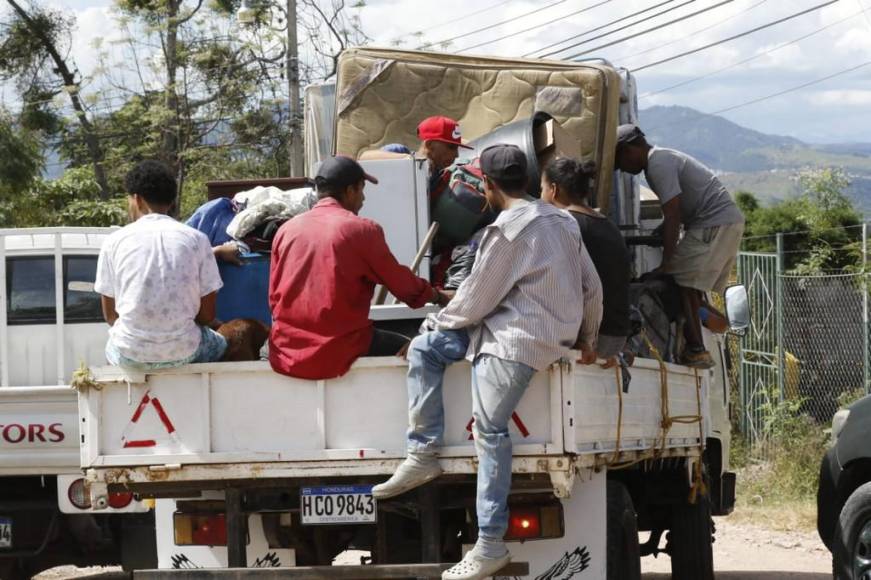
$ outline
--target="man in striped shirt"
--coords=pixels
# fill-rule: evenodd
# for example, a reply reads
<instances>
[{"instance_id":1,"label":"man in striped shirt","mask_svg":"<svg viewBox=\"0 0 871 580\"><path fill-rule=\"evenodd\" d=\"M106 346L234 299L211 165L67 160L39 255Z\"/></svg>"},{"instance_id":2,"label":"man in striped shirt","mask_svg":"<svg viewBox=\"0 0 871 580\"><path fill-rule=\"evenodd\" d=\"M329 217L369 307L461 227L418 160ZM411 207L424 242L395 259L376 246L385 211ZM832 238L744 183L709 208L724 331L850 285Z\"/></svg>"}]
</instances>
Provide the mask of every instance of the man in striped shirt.
<instances>
[{"instance_id":1,"label":"man in striped shirt","mask_svg":"<svg viewBox=\"0 0 871 580\"><path fill-rule=\"evenodd\" d=\"M460 286L455 297L436 317L436 330L414 338L408 351L409 426L407 458L390 480L373 488L373 494L378 500L400 495L441 475L437 452L443 441L444 419L442 384L446 366L465 357L472 361L473 430L479 462L477 504L479 537L475 547L461 562L443 574L445 580L485 579L506 565L510 558L503 540L508 524L507 496L510 490L512 449L507 423L536 371L542 370L569 352L578 338L594 345L602 310L601 284L586 249L582 247L577 223L567 213L527 195L526 156L514 145L495 145L484 150L480 157L487 201L502 214L485 230L471 274Z\"/></svg>"}]
</instances>

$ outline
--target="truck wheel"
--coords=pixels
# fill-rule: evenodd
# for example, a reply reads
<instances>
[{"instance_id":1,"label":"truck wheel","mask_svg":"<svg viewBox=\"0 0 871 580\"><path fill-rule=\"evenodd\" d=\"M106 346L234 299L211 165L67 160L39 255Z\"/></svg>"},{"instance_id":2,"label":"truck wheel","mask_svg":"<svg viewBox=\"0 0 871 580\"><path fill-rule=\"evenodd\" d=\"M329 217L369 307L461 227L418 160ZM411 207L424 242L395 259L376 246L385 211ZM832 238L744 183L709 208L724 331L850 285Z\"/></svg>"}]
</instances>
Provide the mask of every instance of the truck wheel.
<instances>
[{"instance_id":1,"label":"truck wheel","mask_svg":"<svg viewBox=\"0 0 871 580\"><path fill-rule=\"evenodd\" d=\"M672 509L671 528L668 535L668 550L671 558L672 576L673 580L714 580L713 551L713 526L710 499L706 496L698 498L695 504L683 503Z\"/></svg>"},{"instance_id":2,"label":"truck wheel","mask_svg":"<svg viewBox=\"0 0 871 580\"><path fill-rule=\"evenodd\" d=\"M832 541L833 565L833 577L837 580L860 580L871 576L871 483L866 483L858 488L850 495L841 512L837 523Z\"/></svg>"},{"instance_id":3,"label":"truck wheel","mask_svg":"<svg viewBox=\"0 0 871 580\"><path fill-rule=\"evenodd\" d=\"M631 497L626 487L621 482L608 480L606 490L607 512L606 563L607 573L607 580L640 580L641 576L640 557L636 514Z\"/></svg>"}]
</instances>

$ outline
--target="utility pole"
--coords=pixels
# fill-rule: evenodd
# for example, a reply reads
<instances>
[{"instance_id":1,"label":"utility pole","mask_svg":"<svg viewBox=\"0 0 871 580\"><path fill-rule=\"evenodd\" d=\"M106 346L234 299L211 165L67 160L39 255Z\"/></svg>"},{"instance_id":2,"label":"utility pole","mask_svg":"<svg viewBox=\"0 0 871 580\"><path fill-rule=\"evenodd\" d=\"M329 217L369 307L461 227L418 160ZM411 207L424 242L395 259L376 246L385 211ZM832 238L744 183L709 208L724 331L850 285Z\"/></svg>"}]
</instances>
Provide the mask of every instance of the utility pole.
<instances>
[{"instance_id":1,"label":"utility pole","mask_svg":"<svg viewBox=\"0 0 871 580\"><path fill-rule=\"evenodd\" d=\"M287 0L287 46L286 53L287 57L286 68L289 92L289 151L290 177L303 177L307 174L304 165L303 140L303 117L300 105L299 69L297 25L296 0Z\"/></svg>"}]
</instances>

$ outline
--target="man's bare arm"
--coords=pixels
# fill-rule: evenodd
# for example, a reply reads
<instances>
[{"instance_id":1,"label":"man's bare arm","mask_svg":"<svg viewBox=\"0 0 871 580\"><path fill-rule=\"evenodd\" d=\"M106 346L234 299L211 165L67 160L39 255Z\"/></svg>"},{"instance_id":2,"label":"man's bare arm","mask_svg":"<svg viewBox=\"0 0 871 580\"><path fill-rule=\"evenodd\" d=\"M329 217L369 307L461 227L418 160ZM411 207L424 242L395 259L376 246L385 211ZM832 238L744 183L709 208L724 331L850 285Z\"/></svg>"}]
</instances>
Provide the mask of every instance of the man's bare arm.
<instances>
[{"instance_id":1,"label":"man's bare arm","mask_svg":"<svg viewBox=\"0 0 871 580\"><path fill-rule=\"evenodd\" d=\"M113 297L101 295L101 303L104 320L112 327L118 318L118 315L115 309L115 301Z\"/></svg>"},{"instance_id":2,"label":"man's bare arm","mask_svg":"<svg viewBox=\"0 0 871 580\"><path fill-rule=\"evenodd\" d=\"M677 195L666 203L662 205L662 209L664 217L663 226L663 256L662 263L660 267L664 268L669 265L675 253L678 241L681 223L680 202L680 195Z\"/></svg>"},{"instance_id":3,"label":"man's bare arm","mask_svg":"<svg viewBox=\"0 0 871 580\"><path fill-rule=\"evenodd\" d=\"M196 323L202 326L210 326L215 319L216 315L216 298L217 292L213 292L201 298L201 302L200 309L195 319Z\"/></svg>"},{"instance_id":4,"label":"man's bare arm","mask_svg":"<svg viewBox=\"0 0 871 580\"><path fill-rule=\"evenodd\" d=\"M364 151L357 159L361 161L370 160L398 159L409 158L413 156L411 154L397 153L377 149Z\"/></svg>"}]
</instances>

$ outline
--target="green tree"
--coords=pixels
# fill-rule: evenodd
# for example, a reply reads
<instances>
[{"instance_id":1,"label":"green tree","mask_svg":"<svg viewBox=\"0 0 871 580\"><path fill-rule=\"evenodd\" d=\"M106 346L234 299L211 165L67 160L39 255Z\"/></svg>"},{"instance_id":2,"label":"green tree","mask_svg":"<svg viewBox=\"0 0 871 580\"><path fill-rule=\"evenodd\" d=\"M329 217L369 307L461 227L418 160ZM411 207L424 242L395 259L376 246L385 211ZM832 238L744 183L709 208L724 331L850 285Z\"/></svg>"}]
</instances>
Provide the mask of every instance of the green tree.
<instances>
[{"instance_id":1,"label":"green tree","mask_svg":"<svg viewBox=\"0 0 871 580\"><path fill-rule=\"evenodd\" d=\"M23 128L7 113L0 110L0 199L4 199L15 195L28 188L39 175L43 168L42 142L37 133Z\"/></svg>"},{"instance_id":2,"label":"green tree","mask_svg":"<svg viewBox=\"0 0 871 580\"><path fill-rule=\"evenodd\" d=\"M15 82L20 96L24 102L22 120L27 128L54 131L60 127L59 115L52 108L56 96L64 94L73 108L75 121L79 126L100 191L101 198L107 199L110 194L103 167L103 151L81 94L83 80L77 68L68 55L74 21L57 10L31 5L27 8L15 0L6 0L12 11L10 20L0 27L0 79Z\"/></svg>"},{"instance_id":3,"label":"green tree","mask_svg":"<svg viewBox=\"0 0 871 580\"><path fill-rule=\"evenodd\" d=\"M100 188L90 167L68 169L62 178L56 180L34 179L26 189L14 195L8 195L0 204L0 227L86 226L102 226L123 225L128 219L123 199L102 200Z\"/></svg>"},{"instance_id":4,"label":"green tree","mask_svg":"<svg viewBox=\"0 0 871 580\"><path fill-rule=\"evenodd\" d=\"M819 273L825 271L853 270L861 266L861 229L862 217L844 192L849 182L843 170L835 168L804 170L796 177L803 191L801 196L788 199L767 207L761 205L752 193L738 192L735 197L746 218L745 238L743 249L750 251L774 252L776 248L776 234L783 233L786 269L801 273Z\"/></svg>"}]
</instances>

